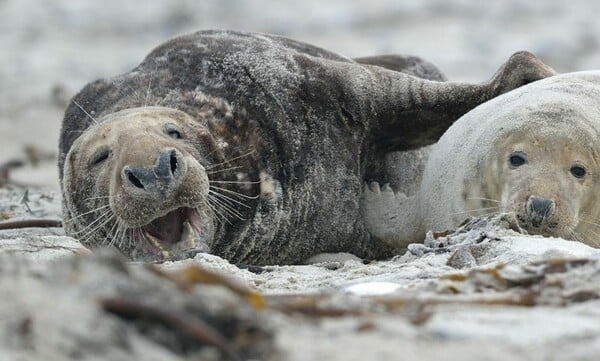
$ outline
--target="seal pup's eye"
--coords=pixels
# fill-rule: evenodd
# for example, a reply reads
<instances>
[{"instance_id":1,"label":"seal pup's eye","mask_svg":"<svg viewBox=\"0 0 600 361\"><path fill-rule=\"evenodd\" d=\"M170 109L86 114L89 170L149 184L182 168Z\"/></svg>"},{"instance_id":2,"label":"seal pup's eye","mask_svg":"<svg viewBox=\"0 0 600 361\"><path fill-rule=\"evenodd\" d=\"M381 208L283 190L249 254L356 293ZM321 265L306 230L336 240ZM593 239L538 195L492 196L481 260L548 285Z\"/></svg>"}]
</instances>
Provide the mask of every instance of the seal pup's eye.
<instances>
[{"instance_id":1,"label":"seal pup's eye","mask_svg":"<svg viewBox=\"0 0 600 361\"><path fill-rule=\"evenodd\" d=\"M93 156L90 162L91 167L92 166L95 166L107 160L110 154L108 149L106 149L98 152Z\"/></svg>"},{"instance_id":2,"label":"seal pup's eye","mask_svg":"<svg viewBox=\"0 0 600 361\"><path fill-rule=\"evenodd\" d=\"M578 165L575 165L570 168L570 173L575 177L580 179L585 177L586 173L586 169L582 166Z\"/></svg>"},{"instance_id":3,"label":"seal pup's eye","mask_svg":"<svg viewBox=\"0 0 600 361\"><path fill-rule=\"evenodd\" d=\"M509 161L511 168L516 168L521 166L527 163L527 161L524 154L520 152L517 152L512 154L509 158Z\"/></svg>"}]
</instances>

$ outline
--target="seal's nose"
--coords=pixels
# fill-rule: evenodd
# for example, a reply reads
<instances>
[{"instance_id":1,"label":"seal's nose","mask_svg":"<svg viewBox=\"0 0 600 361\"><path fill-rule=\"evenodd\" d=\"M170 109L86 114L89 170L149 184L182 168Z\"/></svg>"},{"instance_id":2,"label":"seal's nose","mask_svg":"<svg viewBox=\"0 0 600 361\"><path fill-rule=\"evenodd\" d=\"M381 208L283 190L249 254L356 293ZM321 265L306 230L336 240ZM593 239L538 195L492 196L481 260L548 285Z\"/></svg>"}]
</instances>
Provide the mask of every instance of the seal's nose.
<instances>
[{"instance_id":1,"label":"seal's nose","mask_svg":"<svg viewBox=\"0 0 600 361\"><path fill-rule=\"evenodd\" d=\"M534 196L530 196L527 202L526 207L527 213L530 218L532 223L535 227L539 227L543 223L551 218L554 213L555 207L555 203L553 200Z\"/></svg>"},{"instance_id":2,"label":"seal's nose","mask_svg":"<svg viewBox=\"0 0 600 361\"><path fill-rule=\"evenodd\" d=\"M174 175L177 170L178 166L177 152L174 149L169 151L165 151L160 154L157 160L156 164L154 168L154 172L157 178L161 179L165 179L174 178Z\"/></svg>"},{"instance_id":3,"label":"seal's nose","mask_svg":"<svg viewBox=\"0 0 600 361\"><path fill-rule=\"evenodd\" d=\"M176 150L170 149L161 152L156 159L155 164L151 167L147 167L132 165L126 165L123 169L122 177L124 188L132 190L138 194L144 193L157 196L164 196L168 193L176 188L181 174L180 170L182 163L182 157Z\"/></svg>"}]
</instances>

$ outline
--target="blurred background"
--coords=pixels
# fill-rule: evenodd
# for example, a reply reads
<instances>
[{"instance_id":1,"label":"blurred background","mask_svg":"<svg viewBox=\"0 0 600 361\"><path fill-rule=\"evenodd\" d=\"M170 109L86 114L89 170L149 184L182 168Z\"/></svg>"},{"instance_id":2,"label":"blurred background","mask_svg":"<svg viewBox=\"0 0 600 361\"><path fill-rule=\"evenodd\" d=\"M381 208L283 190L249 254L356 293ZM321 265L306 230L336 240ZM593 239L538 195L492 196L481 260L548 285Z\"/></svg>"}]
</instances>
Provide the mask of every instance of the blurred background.
<instances>
[{"instance_id":1,"label":"blurred background","mask_svg":"<svg viewBox=\"0 0 600 361\"><path fill-rule=\"evenodd\" d=\"M125 72L134 67L153 47L178 34L209 28L236 29L279 34L323 47L350 57L389 53L415 54L433 62L453 81L484 81L515 51L525 49L533 52L560 72L600 68L600 2L591 0L501 1L456 0L305 0L297 2L270 0L0 0L0 184L8 182L58 189L56 159L59 130L63 112L70 98L89 81Z\"/></svg>"}]
</instances>

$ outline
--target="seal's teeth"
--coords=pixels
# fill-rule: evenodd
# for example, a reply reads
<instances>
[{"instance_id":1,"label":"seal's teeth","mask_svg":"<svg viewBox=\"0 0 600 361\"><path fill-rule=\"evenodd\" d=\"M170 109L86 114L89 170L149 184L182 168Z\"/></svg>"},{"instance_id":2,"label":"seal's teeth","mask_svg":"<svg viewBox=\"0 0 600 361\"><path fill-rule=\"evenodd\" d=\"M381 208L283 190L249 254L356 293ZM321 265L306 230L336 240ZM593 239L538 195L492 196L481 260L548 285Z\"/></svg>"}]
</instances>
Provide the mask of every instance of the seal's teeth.
<instances>
[{"instance_id":1,"label":"seal's teeth","mask_svg":"<svg viewBox=\"0 0 600 361\"><path fill-rule=\"evenodd\" d=\"M183 224L183 231L181 239L181 243L182 242L186 243L189 247L195 247L196 245L195 239L194 239L196 235L194 230L190 223L186 220Z\"/></svg>"},{"instance_id":2,"label":"seal's teeth","mask_svg":"<svg viewBox=\"0 0 600 361\"><path fill-rule=\"evenodd\" d=\"M169 259L171 258L170 253L163 248L161 244L161 241L147 232L144 232L147 239L151 242L153 246L157 247L161 252L162 255L164 259Z\"/></svg>"}]
</instances>

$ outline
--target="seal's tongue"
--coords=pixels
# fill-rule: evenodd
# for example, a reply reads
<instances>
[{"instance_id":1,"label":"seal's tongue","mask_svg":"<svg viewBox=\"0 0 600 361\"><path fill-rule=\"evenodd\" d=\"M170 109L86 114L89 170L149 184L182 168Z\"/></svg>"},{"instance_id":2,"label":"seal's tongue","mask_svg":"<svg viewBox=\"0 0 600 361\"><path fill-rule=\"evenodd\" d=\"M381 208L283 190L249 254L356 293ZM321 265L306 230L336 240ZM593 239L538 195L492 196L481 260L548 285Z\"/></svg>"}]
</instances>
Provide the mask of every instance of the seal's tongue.
<instances>
[{"instance_id":1,"label":"seal's tongue","mask_svg":"<svg viewBox=\"0 0 600 361\"><path fill-rule=\"evenodd\" d=\"M164 216L156 219L150 223L145 228L146 232L159 240L163 243L169 244L173 244L178 242L182 239L182 235L184 230L184 222L188 219L187 213L188 213L186 208L181 208L170 212Z\"/></svg>"}]
</instances>

